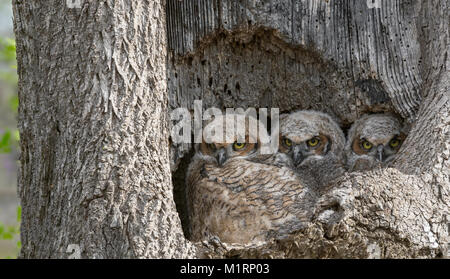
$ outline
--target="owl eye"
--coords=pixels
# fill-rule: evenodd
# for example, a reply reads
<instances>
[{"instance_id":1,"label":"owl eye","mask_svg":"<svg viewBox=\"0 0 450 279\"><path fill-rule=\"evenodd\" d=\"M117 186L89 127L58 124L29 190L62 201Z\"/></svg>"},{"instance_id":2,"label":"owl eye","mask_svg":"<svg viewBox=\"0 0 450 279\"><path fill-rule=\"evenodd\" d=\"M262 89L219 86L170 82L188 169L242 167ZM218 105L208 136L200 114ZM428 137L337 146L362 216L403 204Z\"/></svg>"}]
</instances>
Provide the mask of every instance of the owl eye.
<instances>
[{"instance_id":1,"label":"owl eye","mask_svg":"<svg viewBox=\"0 0 450 279\"><path fill-rule=\"evenodd\" d=\"M233 149L236 150L240 150L245 147L246 144L245 143L241 143L235 142L233 145Z\"/></svg>"},{"instance_id":2,"label":"owl eye","mask_svg":"<svg viewBox=\"0 0 450 279\"><path fill-rule=\"evenodd\" d=\"M291 147L292 145L292 141L291 140L287 138L283 138L283 142L287 147Z\"/></svg>"},{"instance_id":3,"label":"owl eye","mask_svg":"<svg viewBox=\"0 0 450 279\"><path fill-rule=\"evenodd\" d=\"M211 144L207 144L208 148L213 151L217 150L216 149L216 148L215 144L209 143Z\"/></svg>"},{"instance_id":4,"label":"owl eye","mask_svg":"<svg viewBox=\"0 0 450 279\"><path fill-rule=\"evenodd\" d=\"M365 139L362 143L362 147L366 150L370 150L373 146L371 143L366 140Z\"/></svg>"},{"instance_id":5,"label":"owl eye","mask_svg":"<svg viewBox=\"0 0 450 279\"><path fill-rule=\"evenodd\" d=\"M315 137L307 141L308 146L313 147L317 146L319 143L321 141L317 138Z\"/></svg>"},{"instance_id":6,"label":"owl eye","mask_svg":"<svg viewBox=\"0 0 450 279\"><path fill-rule=\"evenodd\" d=\"M392 139L389 144L390 146L394 148L399 146L400 144L400 140L396 139Z\"/></svg>"}]
</instances>

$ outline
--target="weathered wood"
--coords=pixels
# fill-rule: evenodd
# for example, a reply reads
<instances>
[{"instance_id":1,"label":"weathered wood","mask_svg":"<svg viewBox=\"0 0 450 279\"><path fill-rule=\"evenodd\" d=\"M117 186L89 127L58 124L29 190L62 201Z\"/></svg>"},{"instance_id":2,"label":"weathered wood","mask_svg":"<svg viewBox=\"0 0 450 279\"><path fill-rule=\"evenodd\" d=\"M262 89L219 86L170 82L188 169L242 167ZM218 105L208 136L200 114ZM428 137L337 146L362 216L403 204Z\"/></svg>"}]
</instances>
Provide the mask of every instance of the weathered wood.
<instances>
[{"instance_id":1,"label":"weathered wood","mask_svg":"<svg viewBox=\"0 0 450 279\"><path fill-rule=\"evenodd\" d=\"M380 8L369 8L366 1L349 0L331 1L308 0L296 1L167 0L167 22L163 1L83 1L80 8L69 9L63 1L14 1L13 5L18 57L19 89L19 128L21 135L21 163L19 175L19 194L22 206L21 258L64 258L68 257L117 258L204 257L396 257L440 257L446 254L448 239L447 217L450 213L449 134L449 1L378 1ZM279 107L282 112L305 108L322 110L336 116L345 128L364 112L385 111L396 112L411 124L411 131L393 168L345 175L316 205L316 218L307 229L281 241L270 242L260 247L234 247L216 242L193 244L184 238L173 195L183 218L183 166L189 159L190 145L176 146L169 151L168 112L177 107L192 107L193 99L203 99L203 107ZM173 188L171 183L170 162L176 174Z\"/></svg>"},{"instance_id":2,"label":"weathered wood","mask_svg":"<svg viewBox=\"0 0 450 279\"><path fill-rule=\"evenodd\" d=\"M358 173L348 174L326 195L322 197L316 208L316 217L309 227L282 240L272 241L259 246L244 246L225 244L213 242L198 251L204 252L199 256L206 257L297 258L432 258L445 256L446 246L446 227L442 223L446 211L445 204L441 202L439 206L433 205L434 195L428 188L429 184L416 176L403 174L396 169L387 169L364 173Z\"/></svg>"},{"instance_id":3,"label":"weathered wood","mask_svg":"<svg viewBox=\"0 0 450 279\"><path fill-rule=\"evenodd\" d=\"M193 100L202 99L204 107L278 107L283 112L299 109L314 109L327 112L339 119L344 129L364 113L386 111L397 113L411 126L411 131L393 168L362 173L346 174L316 206L317 218L310 228L281 242L276 241L259 247L234 246L213 242L206 246L203 256L214 257L393 257L397 258L420 257L440 257L446 255L448 239L447 217L450 213L450 170L449 166L450 143L448 51L449 5L447 1L274 1L232 1L228 0L206 1L201 0L185 1L168 0L168 36L169 48L168 83L170 108L185 107L192 109ZM185 145L172 147L172 165L175 170L180 160L187 162L189 158L180 159L191 147ZM180 193L184 180L175 179L174 184Z\"/></svg>"},{"instance_id":4,"label":"weathered wood","mask_svg":"<svg viewBox=\"0 0 450 279\"><path fill-rule=\"evenodd\" d=\"M392 103L398 113L402 116L408 118L414 117L421 100L420 87L423 81L419 71L422 60L418 38L420 1L400 1L376 0L380 8L370 8L367 1L352 0L326 1L313 0L305 1L267 1L245 0L241 1L227 0L196 0L186 1L168 0L168 36L169 48L177 56L191 54L208 62L191 67L199 73L207 74L217 66L216 74L226 78L228 73L238 76L245 71L236 67L231 60L237 59L236 54L244 47L224 49L224 42L217 38L225 31L240 30L240 34L233 39L245 44L260 27L274 31L275 35L292 48L300 46L304 49L316 54L325 62L326 66L334 71L336 75L340 72L344 83L350 83L345 89L338 83L338 92L344 95L347 103L353 104L353 110L357 117L361 111L357 102L365 97L377 102ZM305 54L287 58L291 51L275 47L275 53L268 53L260 48L261 53L250 53L239 60L241 65L251 65L264 55L265 70L274 70L273 66L278 65L285 73L296 74L296 65L304 63ZM184 82L168 87L172 94L182 92L190 96L196 92L187 93L191 86L204 93L203 88L180 77ZM285 88L284 93L274 86L285 84L279 79L273 78L271 86L268 81L263 84L272 88L284 96L287 90L299 94L301 87ZM234 87L229 86L232 96L261 94L261 89L257 87L254 91L244 88L239 92L234 92ZM361 93L363 97L358 96L358 83L371 82L376 81ZM324 82L323 77L317 77L314 81L303 81L317 87ZM297 100L291 100L294 106L308 107ZM328 91L333 89L323 85L319 90ZM329 82L335 84L336 78L330 77ZM446 9L443 2L439 5L442 11ZM200 76L201 84L205 87L205 80ZM220 62L217 56L220 52L223 56ZM252 77L252 73L246 73L243 77ZM231 64L229 68L222 65L227 63ZM264 44L270 44L270 40L265 40ZM227 80L221 80L221 86ZM276 63L269 58L277 59ZM210 54L215 52L216 58ZM284 78L286 83L291 80ZM204 44L208 45L205 50Z\"/></svg>"}]
</instances>

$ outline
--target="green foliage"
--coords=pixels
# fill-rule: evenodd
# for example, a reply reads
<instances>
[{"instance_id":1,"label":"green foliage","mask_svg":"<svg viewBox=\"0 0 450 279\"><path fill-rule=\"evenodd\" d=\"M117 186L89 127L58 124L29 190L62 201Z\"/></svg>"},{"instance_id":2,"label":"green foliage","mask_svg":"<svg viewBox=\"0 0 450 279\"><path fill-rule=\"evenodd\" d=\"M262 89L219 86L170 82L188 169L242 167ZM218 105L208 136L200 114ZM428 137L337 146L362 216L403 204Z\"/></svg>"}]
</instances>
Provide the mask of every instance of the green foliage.
<instances>
[{"instance_id":1,"label":"green foliage","mask_svg":"<svg viewBox=\"0 0 450 279\"><path fill-rule=\"evenodd\" d=\"M0 38L0 63L6 65L6 69L2 69L0 72L0 79L8 84L12 86L17 86L18 79L16 71L17 67L16 56L16 47L15 40L8 38Z\"/></svg>"},{"instance_id":2,"label":"green foliage","mask_svg":"<svg viewBox=\"0 0 450 279\"><path fill-rule=\"evenodd\" d=\"M22 206L18 206L17 209L17 222L20 223L21 219L22 212L21 207Z\"/></svg>"},{"instance_id":3,"label":"green foliage","mask_svg":"<svg viewBox=\"0 0 450 279\"><path fill-rule=\"evenodd\" d=\"M15 148L17 147L20 140L20 138L19 131L16 129L12 131L8 129L6 129L6 130L2 135L0 132L0 154L9 153L12 151L13 147Z\"/></svg>"},{"instance_id":4,"label":"green foliage","mask_svg":"<svg viewBox=\"0 0 450 279\"><path fill-rule=\"evenodd\" d=\"M12 111L17 112L19 104L19 102L18 95L16 94L12 96L9 101L9 105Z\"/></svg>"},{"instance_id":5,"label":"green foliage","mask_svg":"<svg viewBox=\"0 0 450 279\"><path fill-rule=\"evenodd\" d=\"M20 228L19 225L15 226L7 226L1 223L0 224L0 240L12 241L16 241L16 253L17 255L21 247L21 241L17 239L19 239L20 232ZM17 220L20 224L21 216L21 209L20 205L17 209ZM7 259L14 258L12 257L8 256Z\"/></svg>"},{"instance_id":6,"label":"green foliage","mask_svg":"<svg viewBox=\"0 0 450 279\"><path fill-rule=\"evenodd\" d=\"M6 226L2 224L0 224L0 239L7 240L11 240L15 237L13 236L18 233L17 228L13 226Z\"/></svg>"},{"instance_id":7,"label":"green foliage","mask_svg":"<svg viewBox=\"0 0 450 279\"><path fill-rule=\"evenodd\" d=\"M11 65L11 69L12 68L16 69L16 45L15 40L14 40L10 38L1 38L0 36L0 61Z\"/></svg>"},{"instance_id":8,"label":"green foliage","mask_svg":"<svg viewBox=\"0 0 450 279\"><path fill-rule=\"evenodd\" d=\"M0 154L3 153L7 153L11 152L11 133L8 129L1 137L0 135Z\"/></svg>"},{"instance_id":9,"label":"green foliage","mask_svg":"<svg viewBox=\"0 0 450 279\"><path fill-rule=\"evenodd\" d=\"M0 153L7 153L11 152L17 148L19 140L19 133L12 121L17 115L19 103L17 92L18 77L17 74L16 49L16 44L14 39L0 37L0 114L2 122L0 129ZM18 235L19 233L19 225L9 226L0 223L0 239L2 246L6 243L8 247L14 246L16 251L12 253L9 249L8 252L2 253L0 257L15 258L21 246ZM0 11L4 17L5 9L11 9L11 0L0 0ZM17 208L17 222L20 223L21 207Z\"/></svg>"},{"instance_id":10,"label":"green foliage","mask_svg":"<svg viewBox=\"0 0 450 279\"><path fill-rule=\"evenodd\" d=\"M18 109L19 103L17 92L17 85L18 79L16 71L16 47L15 40L8 38L0 38L0 64L4 64L7 66L6 69L0 67L0 81L7 85L14 90L13 93L9 99L8 105L12 113L16 114ZM0 153L10 153L13 149L13 147L18 146L19 138L19 133L16 128L13 130L7 129L1 134L0 132Z\"/></svg>"}]
</instances>

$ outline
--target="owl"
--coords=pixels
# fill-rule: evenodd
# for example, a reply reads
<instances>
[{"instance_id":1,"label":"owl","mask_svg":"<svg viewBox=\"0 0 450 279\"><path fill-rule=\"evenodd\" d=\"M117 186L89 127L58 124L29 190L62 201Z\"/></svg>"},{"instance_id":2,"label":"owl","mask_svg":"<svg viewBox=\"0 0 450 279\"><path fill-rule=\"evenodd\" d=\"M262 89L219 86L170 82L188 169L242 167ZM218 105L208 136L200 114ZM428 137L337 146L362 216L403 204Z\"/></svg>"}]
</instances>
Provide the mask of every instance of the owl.
<instances>
[{"instance_id":1,"label":"owl","mask_svg":"<svg viewBox=\"0 0 450 279\"><path fill-rule=\"evenodd\" d=\"M196 145L196 152L192 159L187 171L186 198L188 207L189 223L189 238L193 241L199 241L217 237L223 242L229 243L250 244L260 243L271 238L280 238L290 232L303 228L312 216L312 207L317 198L312 191L304 187L296 175L290 168L259 162L261 143L257 136L253 136L246 130L245 141L235 139L229 143L216 141L208 143L204 138L202 143ZM223 117L217 117L210 125L219 124L225 119L235 117L228 114Z\"/></svg>"},{"instance_id":2,"label":"owl","mask_svg":"<svg viewBox=\"0 0 450 279\"><path fill-rule=\"evenodd\" d=\"M337 123L328 115L323 112L303 110L280 116L280 135L279 152L288 155L292 160L295 171L302 180L312 186L322 188L329 185L332 181L341 176L345 171L344 153L345 137L343 132Z\"/></svg>"},{"instance_id":3,"label":"owl","mask_svg":"<svg viewBox=\"0 0 450 279\"><path fill-rule=\"evenodd\" d=\"M370 115L365 115L353 123L349 131L345 148L345 152L347 163L347 168L351 171L369 170L377 166L385 166L394 159L402 144L405 139L406 135L399 120L394 116L386 114L372 114Z\"/></svg>"}]
</instances>

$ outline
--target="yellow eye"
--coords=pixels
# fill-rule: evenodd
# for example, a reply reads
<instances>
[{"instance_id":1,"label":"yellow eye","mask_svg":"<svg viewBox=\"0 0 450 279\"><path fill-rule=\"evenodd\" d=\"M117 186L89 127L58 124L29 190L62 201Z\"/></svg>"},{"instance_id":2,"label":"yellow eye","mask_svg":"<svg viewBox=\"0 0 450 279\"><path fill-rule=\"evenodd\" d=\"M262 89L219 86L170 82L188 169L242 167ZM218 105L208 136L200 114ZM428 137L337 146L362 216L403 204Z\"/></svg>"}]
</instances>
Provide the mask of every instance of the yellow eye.
<instances>
[{"instance_id":1,"label":"yellow eye","mask_svg":"<svg viewBox=\"0 0 450 279\"><path fill-rule=\"evenodd\" d=\"M235 150L239 150L245 147L246 144L245 143L241 143L235 142L233 145L233 149Z\"/></svg>"},{"instance_id":2,"label":"yellow eye","mask_svg":"<svg viewBox=\"0 0 450 279\"><path fill-rule=\"evenodd\" d=\"M284 138L284 140L283 140L285 145L288 147L291 147L292 145L292 141L290 139L286 138Z\"/></svg>"},{"instance_id":3,"label":"yellow eye","mask_svg":"<svg viewBox=\"0 0 450 279\"><path fill-rule=\"evenodd\" d=\"M367 141L363 141L362 146L364 149L369 150L371 149L373 145L369 142Z\"/></svg>"},{"instance_id":4,"label":"yellow eye","mask_svg":"<svg viewBox=\"0 0 450 279\"><path fill-rule=\"evenodd\" d=\"M211 144L207 144L210 149L210 150L215 151L216 149L216 148L215 144L209 143Z\"/></svg>"},{"instance_id":5,"label":"yellow eye","mask_svg":"<svg viewBox=\"0 0 450 279\"><path fill-rule=\"evenodd\" d=\"M400 140L396 139L392 139L389 144L390 144L390 146L394 148L399 146L400 144Z\"/></svg>"},{"instance_id":6,"label":"yellow eye","mask_svg":"<svg viewBox=\"0 0 450 279\"><path fill-rule=\"evenodd\" d=\"M317 138L313 138L307 141L308 146L313 147L317 146L319 144L320 140Z\"/></svg>"}]
</instances>

